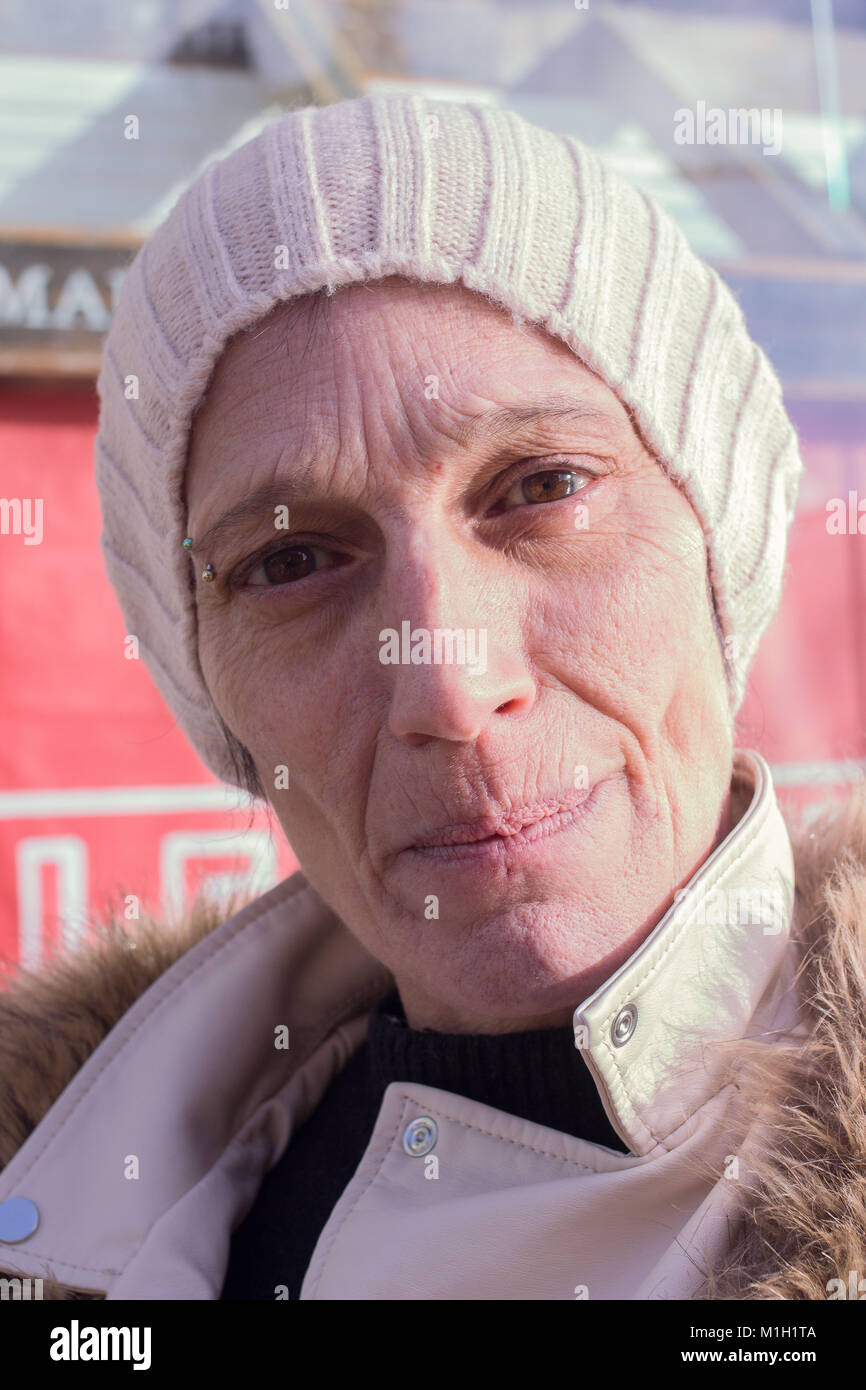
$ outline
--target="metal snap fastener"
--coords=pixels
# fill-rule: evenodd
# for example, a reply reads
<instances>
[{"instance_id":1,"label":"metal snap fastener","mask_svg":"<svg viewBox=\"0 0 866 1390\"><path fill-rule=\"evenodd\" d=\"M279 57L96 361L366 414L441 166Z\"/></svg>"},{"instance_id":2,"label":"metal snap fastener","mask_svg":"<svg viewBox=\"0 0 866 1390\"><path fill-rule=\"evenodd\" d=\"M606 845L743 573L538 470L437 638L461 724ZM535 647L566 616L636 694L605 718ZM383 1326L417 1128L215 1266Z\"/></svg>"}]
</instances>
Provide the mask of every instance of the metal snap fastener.
<instances>
[{"instance_id":1,"label":"metal snap fastener","mask_svg":"<svg viewBox=\"0 0 866 1390\"><path fill-rule=\"evenodd\" d=\"M438 1126L433 1118L426 1116L422 1116L410 1122L403 1135L403 1146L405 1151L412 1156L422 1156L432 1151L438 1136Z\"/></svg>"},{"instance_id":2,"label":"metal snap fastener","mask_svg":"<svg viewBox=\"0 0 866 1390\"><path fill-rule=\"evenodd\" d=\"M614 1046L621 1047L629 1040L635 1031L637 1020L637 1007L633 1004L629 1004L619 1011L611 1026L611 1038Z\"/></svg>"},{"instance_id":3,"label":"metal snap fastener","mask_svg":"<svg viewBox=\"0 0 866 1390\"><path fill-rule=\"evenodd\" d=\"M0 1202L0 1242L12 1244L25 1240L36 1231L39 1221L38 1208L31 1200L23 1197L13 1197Z\"/></svg>"}]
</instances>

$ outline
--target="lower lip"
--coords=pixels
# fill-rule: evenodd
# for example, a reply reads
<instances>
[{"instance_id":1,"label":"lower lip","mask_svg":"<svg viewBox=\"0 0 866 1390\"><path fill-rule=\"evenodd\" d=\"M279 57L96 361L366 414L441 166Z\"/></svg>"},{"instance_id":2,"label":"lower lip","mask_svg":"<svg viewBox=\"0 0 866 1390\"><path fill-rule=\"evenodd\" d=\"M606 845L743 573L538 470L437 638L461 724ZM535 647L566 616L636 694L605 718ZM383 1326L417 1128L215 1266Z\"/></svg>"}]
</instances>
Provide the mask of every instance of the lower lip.
<instances>
[{"instance_id":1,"label":"lower lip","mask_svg":"<svg viewBox=\"0 0 866 1390\"><path fill-rule=\"evenodd\" d=\"M439 865L466 863L492 866L530 855L546 840L567 830L578 827L594 809L601 783L596 783L588 797L576 807L547 816L508 836L495 836L484 840L466 844L414 847L403 852L422 861Z\"/></svg>"}]
</instances>

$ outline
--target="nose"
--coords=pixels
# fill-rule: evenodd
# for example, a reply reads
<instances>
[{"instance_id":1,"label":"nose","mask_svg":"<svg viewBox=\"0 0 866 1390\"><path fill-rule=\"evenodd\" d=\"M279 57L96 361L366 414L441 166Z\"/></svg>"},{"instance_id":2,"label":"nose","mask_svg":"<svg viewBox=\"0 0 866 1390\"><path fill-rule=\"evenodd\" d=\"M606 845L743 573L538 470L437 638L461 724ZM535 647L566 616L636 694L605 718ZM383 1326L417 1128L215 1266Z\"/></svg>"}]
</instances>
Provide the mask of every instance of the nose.
<instances>
[{"instance_id":1,"label":"nose","mask_svg":"<svg viewBox=\"0 0 866 1390\"><path fill-rule=\"evenodd\" d=\"M389 726L395 736L413 745L432 738L464 743L476 740L494 715L520 716L531 710L537 690L525 656L526 640L514 579L502 558L484 548L446 537L416 536L402 558L393 557L387 600L380 612L387 613L391 625L381 627L379 657L391 686Z\"/></svg>"}]
</instances>

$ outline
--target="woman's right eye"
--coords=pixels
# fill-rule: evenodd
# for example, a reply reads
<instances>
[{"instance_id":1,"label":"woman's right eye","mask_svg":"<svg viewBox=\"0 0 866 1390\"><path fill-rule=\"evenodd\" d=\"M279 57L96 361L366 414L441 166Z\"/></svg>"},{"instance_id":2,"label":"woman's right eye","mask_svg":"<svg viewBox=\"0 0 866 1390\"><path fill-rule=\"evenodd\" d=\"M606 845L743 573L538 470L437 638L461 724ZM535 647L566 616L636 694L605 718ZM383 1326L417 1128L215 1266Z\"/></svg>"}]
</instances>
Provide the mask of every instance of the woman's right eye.
<instances>
[{"instance_id":1,"label":"woman's right eye","mask_svg":"<svg viewBox=\"0 0 866 1390\"><path fill-rule=\"evenodd\" d=\"M243 585L247 587L276 587L297 582L316 572L318 568L313 562L314 554L325 555L330 553L322 547L304 544L285 547L261 558L244 576Z\"/></svg>"}]
</instances>

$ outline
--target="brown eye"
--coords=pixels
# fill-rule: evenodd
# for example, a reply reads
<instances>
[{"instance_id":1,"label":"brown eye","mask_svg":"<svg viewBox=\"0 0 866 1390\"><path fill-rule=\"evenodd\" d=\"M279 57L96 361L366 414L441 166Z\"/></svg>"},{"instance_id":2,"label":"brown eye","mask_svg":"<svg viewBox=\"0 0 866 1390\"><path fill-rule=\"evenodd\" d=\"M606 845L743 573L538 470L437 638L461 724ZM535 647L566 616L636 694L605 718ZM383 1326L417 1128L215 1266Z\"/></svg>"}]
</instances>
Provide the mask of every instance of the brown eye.
<instances>
[{"instance_id":1,"label":"brown eye","mask_svg":"<svg viewBox=\"0 0 866 1390\"><path fill-rule=\"evenodd\" d=\"M575 476L565 469L533 474L523 480L523 490L528 502L539 502L555 500L571 495L574 490Z\"/></svg>"},{"instance_id":2,"label":"brown eye","mask_svg":"<svg viewBox=\"0 0 866 1390\"><path fill-rule=\"evenodd\" d=\"M579 472L571 469L551 469L525 475L516 481L503 500L505 502L512 501L517 505L535 504L565 499L585 487L591 480L591 476L581 476Z\"/></svg>"},{"instance_id":3,"label":"brown eye","mask_svg":"<svg viewBox=\"0 0 866 1390\"><path fill-rule=\"evenodd\" d=\"M248 577L248 582L275 586L289 583L302 579L315 572L315 547L293 546L274 553L262 559Z\"/></svg>"},{"instance_id":4,"label":"brown eye","mask_svg":"<svg viewBox=\"0 0 866 1390\"><path fill-rule=\"evenodd\" d=\"M295 547L275 553L263 561L262 567L268 583L276 585L287 583L303 578L314 571L315 567L312 549L305 547Z\"/></svg>"},{"instance_id":5,"label":"brown eye","mask_svg":"<svg viewBox=\"0 0 866 1390\"><path fill-rule=\"evenodd\" d=\"M338 568L350 562L349 558L326 546L300 542L293 545L285 545L280 549L258 557L240 571L236 583L240 589L264 590L286 588L318 575L322 572Z\"/></svg>"}]
</instances>

